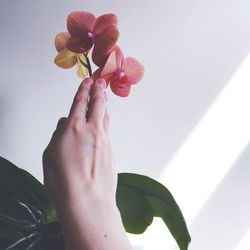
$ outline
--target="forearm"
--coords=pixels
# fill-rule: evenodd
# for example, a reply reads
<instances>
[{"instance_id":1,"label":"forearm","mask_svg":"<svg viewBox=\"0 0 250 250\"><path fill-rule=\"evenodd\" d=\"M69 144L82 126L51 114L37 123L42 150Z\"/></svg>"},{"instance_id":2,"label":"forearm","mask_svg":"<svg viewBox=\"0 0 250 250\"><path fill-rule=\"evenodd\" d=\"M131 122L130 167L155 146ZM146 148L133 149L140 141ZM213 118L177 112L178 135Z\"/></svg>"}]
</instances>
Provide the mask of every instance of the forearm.
<instances>
[{"instance_id":1,"label":"forearm","mask_svg":"<svg viewBox=\"0 0 250 250\"><path fill-rule=\"evenodd\" d=\"M62 226L65 240L66 250L109 250L113 249L126 250L131 250L132 248L127 237L125 230L122 223L119 211L116 206L104 206L101 204L94 207L92 206L89 207L76 205L67 208L65 207L59 214L60 219Z\"/></svg>"}]
</instances>

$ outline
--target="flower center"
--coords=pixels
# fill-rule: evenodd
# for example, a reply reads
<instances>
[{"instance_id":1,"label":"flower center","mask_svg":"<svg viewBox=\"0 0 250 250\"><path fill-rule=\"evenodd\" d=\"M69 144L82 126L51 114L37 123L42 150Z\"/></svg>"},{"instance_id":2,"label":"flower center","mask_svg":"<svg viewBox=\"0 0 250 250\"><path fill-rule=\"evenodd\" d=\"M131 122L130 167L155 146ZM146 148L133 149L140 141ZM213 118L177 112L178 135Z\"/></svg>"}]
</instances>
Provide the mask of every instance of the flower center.
<instances>
[{"instance_id":1,"label":"flower center","mask_svg":"<svg viewBox=\"0 0 250 250\"><path fill-rule=\"evenodd\" d=\"M128 82L128 78L125 73L122 69L117 69L114 76L113 81L114 82L121 84L127 84Z\"/></svg>"},{"instance_id":2,"label":"flower center","mask_svg":"<svg viewBox=\"0 0 250 250\"><path fill-rule=\"evenodd\" d=\"M88 36L91 40L93 43L96 37L95 33L91 32L88 32Z\"/></svg>"}]
</instances>

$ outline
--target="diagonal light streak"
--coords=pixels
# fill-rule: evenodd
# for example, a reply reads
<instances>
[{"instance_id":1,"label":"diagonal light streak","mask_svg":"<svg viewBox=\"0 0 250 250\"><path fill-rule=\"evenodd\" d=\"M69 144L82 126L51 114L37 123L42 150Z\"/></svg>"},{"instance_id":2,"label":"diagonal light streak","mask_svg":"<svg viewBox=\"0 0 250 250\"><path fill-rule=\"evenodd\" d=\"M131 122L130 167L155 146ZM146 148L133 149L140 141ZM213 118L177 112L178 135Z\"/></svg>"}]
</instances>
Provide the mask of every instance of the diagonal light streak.
<instances>
[{"instance_id":1,"label":"diagonal light streak","mask_svg":"<svg viewBox=\"0 0 250 250\"><path fill-rule=\"evenodd\" d=\"M249 141L250 137L250 54L241 65L237 71L192 132L163 172L159 180L170 189L184 214L189 225L221 181ZM143 250L151 250L155 249L159 250L167 249L174 244L168 241L169 237L161 222L157 220L145 234L139 237L130 237L133 242L144 247ZM176 246L171 249L178 249Z\"/></svg>"},{"instance_id":2,"label":"diagonal light streak","mask_svg":"<svg viewBox=\"0 0 250 250\"><path fill-rule=\"evenodd\" d=\"M237 158L249 142L250 136L250 54L236 72L222 92L209 109L193 131L172 160L162 175L160 179L173 193L177 200L188 222L190 223L226 174Z\"/></svg>"},{"instance_id":3,"label":"diagonal light streak","mask_svg":"<svg viewBox=\"0 0 250 250\"><path fill-rule=\"evenodd\" d=\"M250 229L244 236L238 245L235 249L236 250L249 250L250 242Z\"/></svg>"}]
</instances>

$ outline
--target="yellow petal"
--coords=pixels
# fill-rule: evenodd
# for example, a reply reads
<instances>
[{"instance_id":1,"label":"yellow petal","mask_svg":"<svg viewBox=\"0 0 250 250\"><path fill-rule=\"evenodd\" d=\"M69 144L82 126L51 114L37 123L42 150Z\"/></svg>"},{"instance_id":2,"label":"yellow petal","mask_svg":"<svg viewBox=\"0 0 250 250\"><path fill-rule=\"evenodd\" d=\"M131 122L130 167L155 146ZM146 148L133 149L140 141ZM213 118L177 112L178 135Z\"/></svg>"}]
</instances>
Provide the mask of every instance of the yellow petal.
<instances>
[{"instance_id":1,"label":"yellow petal","mask_svg":"<svg viewBox=\"0 0 250 250\"><path fill-rule=\"evenodd\" d=\"M88 52L88 58L91 58L92 56L94 46L92 46L92 47Z\"/></svg>"},{"instance_id":2,"label":"yellow petal","mask_svg":"<svg viewBox=\"0 0 250 250\"><path fill-rule=\"evenodd\" d=\"M59 52L65 48L66 48L66 44L70 36L71 35L67 32L61 32L57 34L55 38L55 46L58 52Z\"/></svg>"},{"instance_id":3,"label":"yellow petal","mask_svg":"<svg viewBox=\"0 0 250 250\"><path fill-rule=\"evenodd\" d=\"M54 61L56 65L62 68L70 68L74 66L77 62L77 57L75 53L70 51L66 48L59 52Z\"/></svg>"},{"instance_id":4,"label":"yellow petal","mask_svg":"<svg viewBox=\"0 0 250 250\"><path fill-rule=\"evenodd\" d=\"M77 56L77 74L80 78L85 79L88 75L89 74L88 69L84 66L82 64L79 59L79 56ZM85 63L83 59L82 61Z\"/></svg>"}]
</instances>

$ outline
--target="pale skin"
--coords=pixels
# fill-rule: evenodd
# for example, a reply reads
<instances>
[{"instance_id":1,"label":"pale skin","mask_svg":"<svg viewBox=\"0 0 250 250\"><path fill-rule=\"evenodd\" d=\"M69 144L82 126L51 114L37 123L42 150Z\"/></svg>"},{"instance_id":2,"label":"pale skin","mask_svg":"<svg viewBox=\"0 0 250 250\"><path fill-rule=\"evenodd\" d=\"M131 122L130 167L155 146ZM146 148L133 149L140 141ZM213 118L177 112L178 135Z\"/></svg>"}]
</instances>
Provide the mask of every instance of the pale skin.
<instances>
[{"instance_id":1,"label":"pale skin","mask_svg":"<svg viewBox=\"0 0 250 250\"><path fill-rule=\"evenodd\" d=\"M108 133L109 127L109 118L107 110L107 96L105 92L105 81L99 78L94 84L91 78L87 78L80 86L76 94L68 117L60 119L50 142L43 155L44 183L54 203L61 223L67 250L109 250L113 249L126 250L132 249L123 226L115 198L117 183L117 170L114 159Z\"/></svg>"}]
</instances>

